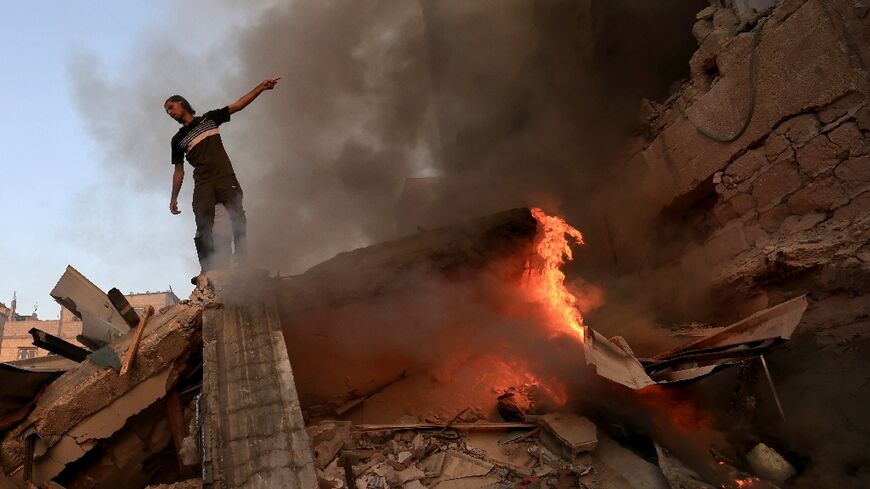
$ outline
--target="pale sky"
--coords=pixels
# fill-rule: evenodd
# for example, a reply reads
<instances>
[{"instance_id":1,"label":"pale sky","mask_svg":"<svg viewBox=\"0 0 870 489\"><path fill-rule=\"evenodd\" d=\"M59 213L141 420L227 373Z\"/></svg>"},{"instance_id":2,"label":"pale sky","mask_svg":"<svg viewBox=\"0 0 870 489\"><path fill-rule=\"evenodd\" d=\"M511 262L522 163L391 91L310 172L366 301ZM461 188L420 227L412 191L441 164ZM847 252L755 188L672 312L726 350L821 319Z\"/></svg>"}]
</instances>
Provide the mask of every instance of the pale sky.
<instances>
[{"instance_id":1,"label":"pale sky","mask_svg":"<svg viewBox=\"0 0 870 489\"><path fill-rule=\"evenodd\" d=\"M38 302L40 318L56 318L60 310L48 294L69 263L105 290L115 286L128 293L172 289L184 299L192 288L188 279L199 271L192 240L194 225L188 206L192 182L188 181L180 199L188 213L173 217L168 211L171 167L166 160L153 163L166 167L166 182L159 188L135 188L104 176L107 157L93 131L88 131L73 92L71 75L73 60L85 60L104 76L122 80L146 38L163 35L168 40L177 39L186 52L209 52L266 3L150 0L146 1L5 2L0 20L0 91L4 99L0 136L2 238L0 242L0 300L8 305L17 290L19 313L28 314ZM142 131L155 131L168 141L178 126L155 105L154 126L138 128ZM97 99L84 102L105 111L106 122L124 125L125 107Z\"/></svg>"}]
</instances>

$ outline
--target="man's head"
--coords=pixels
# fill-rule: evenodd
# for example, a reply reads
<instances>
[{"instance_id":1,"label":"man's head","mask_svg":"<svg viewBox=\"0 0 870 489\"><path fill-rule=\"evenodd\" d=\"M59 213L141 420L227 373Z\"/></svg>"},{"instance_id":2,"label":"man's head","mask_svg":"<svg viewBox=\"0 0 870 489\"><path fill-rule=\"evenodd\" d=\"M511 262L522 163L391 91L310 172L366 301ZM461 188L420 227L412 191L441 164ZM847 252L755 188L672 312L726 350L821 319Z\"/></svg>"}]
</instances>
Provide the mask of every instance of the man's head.
<instances>
[{"instance_id":1,"label":"man's head","mask_svg":"<svg viewBox=\"0 0 870 489\"><path fill-rule=\"evenodd\" d=\"M179 95L173 95L166 100L164 104L164 108L168 115L180 123L184 123L183 118L186 113L189 113L192 117L196 112L185 98Z\"/></svg>"}]
</instances>

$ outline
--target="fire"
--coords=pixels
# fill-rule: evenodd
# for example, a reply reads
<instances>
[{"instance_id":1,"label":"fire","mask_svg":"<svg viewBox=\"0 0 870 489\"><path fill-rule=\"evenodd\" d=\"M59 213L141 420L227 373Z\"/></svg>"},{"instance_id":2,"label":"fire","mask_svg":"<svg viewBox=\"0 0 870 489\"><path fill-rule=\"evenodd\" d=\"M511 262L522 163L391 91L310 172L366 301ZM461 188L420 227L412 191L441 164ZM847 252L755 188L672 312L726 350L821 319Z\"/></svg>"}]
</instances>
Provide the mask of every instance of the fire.
<instances>
[{"instance_id":1,"label":"fire","mask_svg":"<svg viewBox=\"0 0 870 489\"><path fill-rule=\"evenodd\" d=\"M576 306L578 299L564 286L565 276L560 267L573 258L570 243L584 244L583 236L580 231L566 223L564 219L546 214L539 208L533 208L531 212L543 232L535 251L543 261L539 275L533 282L531 289L537 301L545 305L548 311L555 316L555 321L560 331L575 334L581 343L585 341L586 333L582 315Z\"/></svg>"},{"instance_id":2,"label":"fire","mask_svg":"<svg viewBox=\"0 0 870 489\"><path fill-rule=\"evenodd\" d=\"M742 488L749 488L755 485L755 482L759 481L759 479L752 477L749 477L741 479L735 479L734 482L733 488L739 489ZM721 486L726 489L730 489L724 484Z\"/></svg>"},{"instance_id":3,"label":"fire","mask_svg":"<svg viewBox=\"0 0 870 489\"><path fill-rule=\"evenodd\" d=\"M703 430L712 430L714 425L713 414L698 407L682 393L657 385L653 385L634 391L640 401L651 408L651 411L663 414L669 425L664 429L684 433L696 433Z\"/></svg>"}]
</instances>

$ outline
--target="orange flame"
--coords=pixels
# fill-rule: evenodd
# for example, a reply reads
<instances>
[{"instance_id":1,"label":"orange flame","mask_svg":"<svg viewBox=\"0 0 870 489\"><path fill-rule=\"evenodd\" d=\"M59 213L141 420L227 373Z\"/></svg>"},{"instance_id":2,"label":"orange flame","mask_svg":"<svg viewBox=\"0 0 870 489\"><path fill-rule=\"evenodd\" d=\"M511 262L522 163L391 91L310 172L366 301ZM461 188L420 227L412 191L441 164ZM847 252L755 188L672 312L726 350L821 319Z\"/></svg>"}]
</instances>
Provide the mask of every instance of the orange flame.
<instances>
[{"instance_id":1,"label":"orange flame","mask_svg":"<svg viewBox=\"0 0 870 489\"><path fill-rule=\"evenodd\" d=\"M752 477L748 477L743 479L735 479L733 487L738 488L748 488L753 486L759 479ZM722 487L725 487L724 483Z\"/></svg>"},{"instance_id":2,"label":"orange flame","mask_svg":"<svg viewBox=\"0 0 870 489\"><path fill-rule=\"evenodd\" d=\"M544 304L549 312L555 316L555 322L560 331L576 334L580 342L584 342L586 334L582 315L576 306L577 298L566 289L564 282L565 276L560 267L573 258L570 243L584 244L583 236L578 230L566 223L564 219L548 215L538 208L532 208L531 212L543 232L536 249L537 254L542 258L544 263L540 271L540 275L531 289L535 296L535 300Z\"/></svg>"}]
</instances>

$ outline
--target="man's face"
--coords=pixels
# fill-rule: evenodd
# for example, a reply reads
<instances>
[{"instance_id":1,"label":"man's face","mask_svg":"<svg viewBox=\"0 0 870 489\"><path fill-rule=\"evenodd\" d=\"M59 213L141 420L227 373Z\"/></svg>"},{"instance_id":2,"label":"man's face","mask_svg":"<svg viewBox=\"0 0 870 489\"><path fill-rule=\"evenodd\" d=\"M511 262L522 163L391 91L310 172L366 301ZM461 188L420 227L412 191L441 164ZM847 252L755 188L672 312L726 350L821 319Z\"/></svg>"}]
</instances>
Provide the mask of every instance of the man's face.
<instances>
[{"instance_id":1,"label":"man's face","mask_svg":"<svg viewBox=\"0 0 870 489\"><path fill-rule=\"evenodd\" d=\"M182 118L186 111L182 106L181 102L177 101L167 101L164 107L167 114L171 117L177 121L181 122Z\"/></svg>"}]
</instances>

